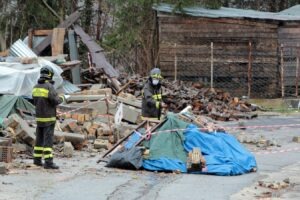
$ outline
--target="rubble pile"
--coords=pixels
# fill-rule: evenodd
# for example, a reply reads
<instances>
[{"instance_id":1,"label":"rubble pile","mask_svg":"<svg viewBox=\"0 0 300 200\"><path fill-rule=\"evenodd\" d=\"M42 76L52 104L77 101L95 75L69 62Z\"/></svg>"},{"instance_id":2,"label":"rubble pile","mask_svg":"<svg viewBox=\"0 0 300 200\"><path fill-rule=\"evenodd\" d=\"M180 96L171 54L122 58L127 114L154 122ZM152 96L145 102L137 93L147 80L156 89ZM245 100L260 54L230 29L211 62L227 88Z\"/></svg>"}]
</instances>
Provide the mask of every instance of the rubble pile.
<instances>
[{"instance_id":1,"label":"rubble pile","mask_svg":"<svg viewBox=\"0 0 300 200\"><path fill-rule=\"evenodd\" d=\"M193 113L197 115L205 115L213 119L217 120L226 121L234 119L250 119L257 116L256 114L250 113L258 108L258 107L252 105L245 100L241 99L237 97L233 97L227 92L217 89L206 88L202 83L198 83L186 82L180 81L174 82L167 80L163 80L162 84L163 88L163 100L168 106L168 110L177 113L191 104ZM130 78L131 82L126 89L125 92L133 94L137 97L141 97L141 91L143 86L147 79L144 77L138 76L134 76ZM129 82L129 78L122 78L121 82L125 83L126 81Z\"/></svg>"},{"instance_id":2,"label":"rubble pile","mask_svg":"<svg viewBox=\"0 0 300 200\"><path fill-rule=\"evenodd\" d=\"M143 122L141 116L141 108L142 90L147 78L139 75L130 76L126 75L120 76L118 71L107 61L102 49L76 22L80 17L80 12L74 12L63 22L52 30L31 30L27 43L21 40L16 41L0 60L0 80L3 86L0 92L0 98L13 94L13 97L2 98L2 112L0 118L3 127L0 131L0 138L11 139L13 148L15 153L23 153L31 157L36 138L35 134L36 124L35 119L34 106L27 101L24 96L30 101L33 88L39 77L41 67L46 65L54 69L54 86L58 93L67 95L66 102L58 106L57 120L54 134L56 155L71 157L74 150L84 150L99 152L113 148L124 138L133 133ZM190 105L192 106L193 116L180 116L181 120L196 124L205 131L222 130L214 125L211 119L226 121L241 118L251 118L256 115L250 113L255 108L246 101L231 97L229 93L213 89L204 88L202 84L185 82L173 82L163 79L163 101L167 104L167 108L163 111L165 116L169 111L178 113ZM77 35L88 50L88 59L81 62L78 52ZM35 47L33 42L42 32L44 37ZM64 42L66 38L69 42L69 52L64 51ZM6 85L8 81L13 82L13 87ZM150 122L146 121L148 125L144 128L148 130ZM20 76L24 77L21 82Z\"/></svg>"}]
</instances>

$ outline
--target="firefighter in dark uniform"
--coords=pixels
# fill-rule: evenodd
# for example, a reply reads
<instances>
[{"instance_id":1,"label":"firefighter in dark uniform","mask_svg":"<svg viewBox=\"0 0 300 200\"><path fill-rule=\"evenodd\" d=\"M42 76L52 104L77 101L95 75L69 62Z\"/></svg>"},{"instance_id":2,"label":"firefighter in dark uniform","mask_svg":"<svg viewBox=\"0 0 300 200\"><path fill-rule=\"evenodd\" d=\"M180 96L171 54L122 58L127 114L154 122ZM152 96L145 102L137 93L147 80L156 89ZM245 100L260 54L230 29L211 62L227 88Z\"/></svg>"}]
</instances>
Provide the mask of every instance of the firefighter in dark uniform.
<instances>
[{"instance_id":1,"label":"firefighter in dark uniform","mask_svg":"<svg viewBox=\"0 0 300 200\"><path fill-rule=\"evenodd\" d=\"M143 89L142 110L142 119L145 120L148 118L153 119L160 120L162 107L164 105L162 101L162 99L161 80L163 79L161 75L161 71L159 68L155 68L151 70L149 79L147 81Z\"/></svg>"},{"instance_id":2,"label":"firefighter in dark uniform","mask_svg":"<svg viewBox=\"0 0 300 200\"><path fill-rule=\"evenodd\" d=\"M40 73L40 77L37 84L34 88L32 94L35 106L36 106L36 120L37 124L36 133L36 143L34 147L34 164L40 166L44 166L45 169L58 169L59 167L53 163L52 145L53 147L54 129L56 121L56 106L64 101L64 96L59 97L53 86L54 81L52 80L54 73L51 67L47 66L41 68ZM44 157L45 163L42 163L42 157Z\"/></svg>"}]
</instances>

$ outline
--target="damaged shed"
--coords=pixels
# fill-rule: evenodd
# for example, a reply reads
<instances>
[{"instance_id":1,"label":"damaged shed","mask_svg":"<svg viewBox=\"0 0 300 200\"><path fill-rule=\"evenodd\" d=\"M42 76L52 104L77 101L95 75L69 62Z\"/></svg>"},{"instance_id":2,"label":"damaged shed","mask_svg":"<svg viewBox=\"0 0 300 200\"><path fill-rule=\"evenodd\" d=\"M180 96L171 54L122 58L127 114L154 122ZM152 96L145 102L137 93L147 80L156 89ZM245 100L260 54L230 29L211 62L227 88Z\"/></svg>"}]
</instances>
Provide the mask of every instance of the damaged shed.
<instances>
[{"instance_id":1,"label":"damaged shed","mask_svg":"<svg viewBox=\"0 0 300 200\"><path fill-rule=\"evenodd\" d=\"M175 12L173 6L166 4L158 4L153 7L157 12L158 39L159 47L159 64L165 77L175 79L186 80L201 81L214 87L230 91L233 95L257 97L277 97L280 95L285 96L284 92L285 88L291 88L294 94L298 78L296 57L300 57L296 50L300 43L300 15L295 11L300 10L300 6L296 6L279 13L264 12L223 7L217 10L208 9L197 7L184 8L183 13Z\"/></svg>"}]
</instances>

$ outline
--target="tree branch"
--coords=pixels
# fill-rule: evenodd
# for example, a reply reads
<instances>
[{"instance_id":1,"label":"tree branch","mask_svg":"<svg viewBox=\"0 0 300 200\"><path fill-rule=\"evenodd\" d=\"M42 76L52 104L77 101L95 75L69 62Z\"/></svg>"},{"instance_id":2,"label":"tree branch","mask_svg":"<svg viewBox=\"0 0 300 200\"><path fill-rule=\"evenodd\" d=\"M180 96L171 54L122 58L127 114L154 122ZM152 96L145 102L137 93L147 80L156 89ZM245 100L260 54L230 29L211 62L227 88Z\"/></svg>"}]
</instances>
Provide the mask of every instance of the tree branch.
<instances>
[{"instance_id":1,"label":"tree branch","mask_svg":"<svg viewBox=\"0 0 300 200\"><path fill-rule=\"evenodd\" d=\"M49 6L47 2L45 1L47 0L42 0L42 1L45 5L52 13L53 14L57 17L59 18L60 22L64 21L63 20L52 8L53 7Z\"/></svg>"}]
</instances>

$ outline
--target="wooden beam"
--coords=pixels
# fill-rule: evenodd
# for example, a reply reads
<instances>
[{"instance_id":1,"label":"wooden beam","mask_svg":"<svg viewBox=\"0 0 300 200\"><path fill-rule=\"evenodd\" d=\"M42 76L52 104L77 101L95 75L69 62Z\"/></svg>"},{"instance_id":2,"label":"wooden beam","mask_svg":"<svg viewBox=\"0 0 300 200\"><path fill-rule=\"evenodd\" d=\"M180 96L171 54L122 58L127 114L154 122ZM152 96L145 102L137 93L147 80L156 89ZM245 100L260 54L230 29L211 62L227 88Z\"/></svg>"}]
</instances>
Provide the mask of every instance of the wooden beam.
<instances>
[{"instance_id":1,"label":"wooden beam","mask_svg":"<svg viewBox=\"0 0 300 200\"><path fill-rule=\"evenodd\" d=\"M77 12L72 13L67 19L57 26L57 28L67 28L71 26L72 24L78 20L80 16L80 12L79 11L75 11ZM36 48L35 46L34 52L39 55L41 52L51 44L52 34L49 34Z\"/></svg>"},{"instance_id":2,"label":"wooden beam","mask_svg":"<svg viewBox=\"0 0 300 200\"><path fill-rule=\"evenodd\" d=\"M33 47L33 29L29 29L28 32L28 47L31 48Z\"/></svg>"},{"instance_id":3,"label":"wooden beam","mask_svg":"<svg viewBox=\"0 0 300 200\"><path fill-rule=\"evenodd\" d=\"M58 55L63 54L64 41L65 35L65 28L54 28L53 31L51 44L52 56L56 56Z\"/></svg>"},{"instance_id":4,"label":"wooden beam","mask_svg":"<svg viewBox=\"0 0 300 200\"><path fill-rule=\"evenodd\" d=\"M44 30L33 30L33 35L36 36L47 36L53 33L53 30L48 30L42 29Z\"/></svg>"}]
</instances>

